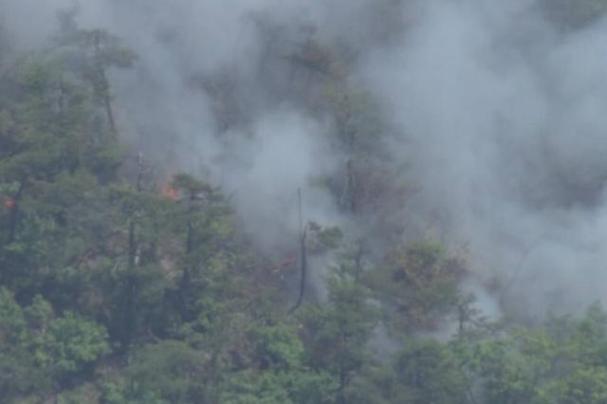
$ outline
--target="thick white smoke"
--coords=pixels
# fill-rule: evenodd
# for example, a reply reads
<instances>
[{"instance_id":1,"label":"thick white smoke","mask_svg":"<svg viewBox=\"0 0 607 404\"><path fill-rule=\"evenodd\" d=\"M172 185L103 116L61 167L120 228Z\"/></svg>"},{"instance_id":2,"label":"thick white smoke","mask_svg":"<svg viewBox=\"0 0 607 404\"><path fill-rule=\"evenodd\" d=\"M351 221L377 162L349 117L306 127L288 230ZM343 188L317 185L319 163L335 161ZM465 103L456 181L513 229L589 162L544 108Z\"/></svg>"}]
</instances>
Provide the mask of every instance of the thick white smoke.
<instances>
[{"instance_id":1,"label":"thick white smoke","mask_svg":"<svg viewBox=\"0 0 607 404\"><path fill-rule=\"evenodd\" d=\"M249 229L264 246L275 246L297 231L296 189L303 187L308 217L322 222L345 223L330 193L310 184L321 175L331 175L343 166L343 152L330 143L331 117L309 106L324 86L322 74L295 69L288 58L312 40L331 50L342 63L338 69L344 80L370 92L380 102L394 141L387 149L395 167L404 163L410 168L396 180L415 184L420 191L398 204L389 205L393 212L375 212L379 216L405 218L412 233L431 225L449 246L467 245L473 267L482 279L498 278L504 299L541 314L548 308L575 310L595 299L607 298L603 286L607 280L607 205L604 193L607 176L607 82L606 21L597 20L565 33L547 20L538 0L319 0L315 1L241 0L174 0L89 0L81 2L78 22L85 28L103 27L120 36L140 57L135 69L113 76L117 115L124 138L171 170L184 169L207 176L231 194ZM47 38L55 25L55 11L73 1L0 0L2 19L16 48L33 47Z\"/></svg>"},{"instance_id":2,"label":"thick white smoke","mask_svg":"<svg viewBox=\"0 0 607 404\"><path fill-rule=\"evenodd\" d=\"M398 152L414 166L413 176L424 183L411 208L425 222L434 221L441 229L447 242L467 244L478 272L499 276L508 301L520 304L519 309L540 313L549 308L575 310L595 299L607 298L603 285L607 279L605 264L607 257L604 187L607 176L607 165L604 157L607 150L607 80L607 53L604 49L607 32L607 24L600 20L582 30L565 34L558 33L543 18L534 2L439 1L427 3L415 24L402 39L402 46L388 48L372 56L364 70L367 82L383 95L387 107L409 140L407 147Z\"/></svg>"}]
</instances>

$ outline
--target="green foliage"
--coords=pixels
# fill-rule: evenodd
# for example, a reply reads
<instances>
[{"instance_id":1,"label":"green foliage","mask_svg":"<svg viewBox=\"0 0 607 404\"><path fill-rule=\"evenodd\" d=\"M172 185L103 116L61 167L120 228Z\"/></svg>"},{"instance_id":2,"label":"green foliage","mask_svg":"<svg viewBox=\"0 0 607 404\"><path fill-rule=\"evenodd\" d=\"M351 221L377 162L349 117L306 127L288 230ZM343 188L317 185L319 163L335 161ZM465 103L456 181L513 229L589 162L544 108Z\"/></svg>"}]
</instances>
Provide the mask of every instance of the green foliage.
<instances>
[{"instance_id":1,"label":"green foliage","mask_svg":"<svg viewBox=\"0 0 607 404\"><path fill-rule=\"evenodd\" d=\"M305 349L294 328L286 324L255 327L249 337L256 343L250 358L254 366L228 375L219 395L221 402L232 403L330 403L336 386L334 382L328 373L312 369L305 364Z\"/></svg>"},{"instance_id":2,"label":"green foliage","mask_svg":"<svg viewBox=\"0 0 607 404\"><path fill-rule=\"evenodd\" d=\"M334 113L340 139L348 148L348 150L356 155L366 154L378 146L378 138L382 132L381 127L382 124L380 110L376 102L369 93L358 89L352 89L345 86L329 85L326 90L326 97L328 101L330 110Z\"/></svg>"},{"instance_id":3,"label":"green foliage","mask_svg":"<svg viewBox=\"0 0 607 404\"><path fill-rule=\"evenodd\" d=\"M57 404L65 404L98 403L99 397L99 393L95 386L90 384L86 384L84 385L72 390L66 391L58 395L57 400Z\"/></svg>"},{"instance_id":4,"label":"green foliage","mask_svg":"<svg viewBox=\"0 0 607 404\"><path fill-rule=\"evenodd\" d=\"M99 357L108 352L107 335L104 329L96 323L81 319L72 313L67 314L50 322L46 331L41 335L34 337L34 354L41 365L47 367L61 379L67 376L79 375L90 365L95 363Z\"/></svg>"},{"instance_id":5,"label":"green foliage","mask_svg":"<svg viewBox=\"0 0 607 404\"><path fill-rule=\"evenodd\" d=\"M292 328L286 325L278 325L271 327L262 327L254 330L253 340L257 342L256 355L260 360L263 367L268 367L274 369L280 369L287 370L295 368L301 365L304 354L304 349L303 345Z\"/></svg>"},{"instance_id":6,"label":"green foliage","mask_svg":"<svg viewBox=\"0 0 607 404\"><path fill-rule=\"evenodd\" d=\"M382 142L385 132L379 107L367 91L354 89L338 71L338 56L312 40L296 62L326 73L327 93L316 98L334 119L333 141L345 155L346 164L321 182L332 192L342 215L356 217L357 232L314 222L306 224L310 271L322 270L319 256L333 263L315 301L310 297L295 315L286 314L292 275L289 268L268 270L268 252L256 249L222 190L190 174L178 173L171 179L169 193L160 191L153 167L136 151L124 152L113 116L109 69L127 67L136 61L133 53L108 31L79 29L72 11L61 16L61 30L52 49L21 56L0 72L0 287L0 402L25 404L42 402L120 404L211 403L246 404L385 404L390 403L481 404L607 403L607 314L596 304L583 316L550 317L546 322L523 326L513 321L493 324L481 319L471 297L462 295L458 286L466 274L464 263L433 240L402 244L401 224L386 212L401 211L407 193L384 163ZM604 12L605 2L588 0L569 4L568 27L584 26ZM441 342L423 336L448 324L458 331ZM131 167L129 154L138 154L136 169Z\"/></svg>"},{"instance_id":7,"label":"green foliage","mask_svg":"<svg viewBox=\"0 0 607 404\"><path fill-rule=\"evenodd\" d=\"M440 319L450 315L455 311L459 297L457 284L463 273L462 263L454 258L449 258L445 250L440 244L428 241L414 243L394 250L386 257L384 264L366 276L367 281L374 290L380 291L378 298L382 300L391 324L396 328L402 330L421 328L432 329Z\"/></svg>"},{"instance_id":8,"label":"green foliage","mask_svg":"<svg viewBox=\"0 0 607 404\"><path fill-rule=\"evenodd\" d=\"M474 381L477 389L474 393L478 400L501 404L525 402L541 404L554 403L596 403L604 401L605 388L604 379L606 367L604 357L607 340L605 332L607 324L603 310L597 306L592 306L583 318L557 317L550 319L542 327L526 328L502 329L499 334L488 333L462 337L451 345L457 361L461 364L460 368L469 384Z\"/></svg>"},{"instance_id":9,"label":"green foliage","mask_svg":"<svg viewBox=\"0 0 607 404\"><path fill-rule=\"evenodd\" d=\"M145 389L137 385L128 385L124 380L119 383L107 382L102 387L101 398L101 402L105 404L168 404L168 402L162 399L154 392L143 390Z\"/></svg>"},{"instance_id":10,"label":"green foliage","mask_svg":"<svg viewBox=\"0 0 607 404\"><path fill-rule=\"evenodd\" d=\"M371 294L358 280L356 264L346 257L338 266L334 268L328 280L329 293L328 304L320 306L310 307L303 316L305 328L305 339L308 346L310 364L316 369L322 369L331 375L337 383L337 387L335 400L339 403L347 402L348 388L353 379L357 377L365 365L372 360L367 346L378 319L378 312L370 302Z\"/></svg>"},{"instance_id":11,"label":"green foliage","mask_svg":"<svg viewBox=\"0 0 607 404\"><path fill-rule=\"evenodd\" d=\"M308 225L309 230L308 249L311 253L321 253L338 248L343 239L344 235L340 228L336 226L330 227L325 227L311 221Z\"/></svg>"},{"instance_id":12,"label":"green foliage","mask_svg":"<svg viewBox=\"0 0 607 404\"><path fill-rule=\"evenodd\" d=\"M604 368L597 368L595 369L589 368L587 369L579 369L574 372L564 381L563 391L560 394L559 402L565 404L582 403L595 404L607 402L607 370Z\"/></svg>"},{"instance_id":13,"label":"green foliage","mask_svg":"<svg viewBox=\"0 0 607 404\"><path fill-rule=\"evenodd\" d=\"M394 367L396 377L392 385L396 392L396 397L409 397L407 402L416 403L466 403L466 381L453 355L446 346L431 340L410 340L405 342L406 348L398 354Z\"/></svg>"},{"instance_id":14,"label":"green foliage","mask_svg":"<svg viewBox=\"0 0 607 404\"><path fill-rule=\"evenodd\" d=\"M256 372L250 371L241 373L230 379L224 391L220 396L220 402L234 404L319 404L332 403L331 394L334 387L327 375L320 375L313 372L293 372L287 373L267 372Z\"/></svg>"},{"instance_id":15,"label":"green foliage","mask_svg":"<svg viewBox=\"0 0 607 404\"><path fill-rule=\"evenodd\" d=\"M23 308L15 301L11 293L3 288L0 292L0 356L1 360L0 385L9 396L36 391L45 391L54 383L63 384L76 377L80 377L108 351L107 336L102 326L69 313L56 318L51 305L40 296L36 296L30 306Z\"/></svg>"},{"instance_id":16,"label":"green foliage","mask_svg":"<svg viewBox=\"0 0 607 404\"><path fill-rule=\"evenodd\" d=\"M568 29L575 29L584 27L599 19L607 10L607 1L603 0L542 0L542 5L547 12L550 18L562 27Z\"/></svg>"},{"instance_id":17,"label":"green foliage","mask_svg":"<svg viewBox=\"0 0 607 404\"><path fill-rule=\"evenodd\" d=\"M204 376L208 362L208 358L204 353L195 350L183 342L167 340L157 344L149 345L136 352L130 365L126 370L126 386L125 393L126 397L137 397L141 401L143 393L171 403L187 403L203 401L205 392L204 387Z\"/></svg>"}]
</instances>

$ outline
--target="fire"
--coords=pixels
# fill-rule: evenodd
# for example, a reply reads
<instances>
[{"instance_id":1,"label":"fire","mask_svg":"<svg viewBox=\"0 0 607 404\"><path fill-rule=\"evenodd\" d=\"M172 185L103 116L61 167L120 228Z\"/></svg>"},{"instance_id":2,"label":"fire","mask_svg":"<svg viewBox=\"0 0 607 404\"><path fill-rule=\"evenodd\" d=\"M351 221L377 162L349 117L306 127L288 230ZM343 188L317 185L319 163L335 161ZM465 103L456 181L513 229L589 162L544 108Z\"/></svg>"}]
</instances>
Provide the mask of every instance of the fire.
<instances>
[{"instance_id":1,"label":"fire","mask_svg":"<svg viewBox=\"0 0 607 404\"><path fill-rule=\"evenodd\" d=\"M294 253L292 253L287 256L281 261L273 267L270 269L277 272L277 271L281 271L286 269L287 268L291 267L297 263L297 255Z\"/></svg>"},{"instance_id":2,"label":"fire","mask_svg":"<svg viewBox=\"0 0 607 404\"><path fill-rule=\"evenodd\" d=\"M179 200L180 194L179 196L179 191L170 183L165 183L161 188L161 194L166 198L170 200L175 201Z\"/></svg>"},{"instance_id":3,"label":"fire","mask_svg":"<svg viewBox=\"0 0 607 404\"><path fill-rule=\"evenodd\" d=\"M16 202L13 198L9 197L6 197L4 200L4 207L7 209L11 209L15 208L16 204Z\"/></svg>"}]
</instances>

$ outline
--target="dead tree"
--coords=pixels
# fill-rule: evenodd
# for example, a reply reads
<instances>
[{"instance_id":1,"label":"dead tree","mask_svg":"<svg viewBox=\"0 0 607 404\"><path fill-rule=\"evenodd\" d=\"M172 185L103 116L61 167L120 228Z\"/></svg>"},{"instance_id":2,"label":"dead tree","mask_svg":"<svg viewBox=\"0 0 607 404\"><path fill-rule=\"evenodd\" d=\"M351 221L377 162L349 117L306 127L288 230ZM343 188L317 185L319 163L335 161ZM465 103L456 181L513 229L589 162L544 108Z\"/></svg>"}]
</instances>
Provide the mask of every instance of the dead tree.
<instances>
[{"instance_id":1,"label":"dead tree","mask_svg":"<svg viewBox=\"0 0 607 404\"><path fill-rule=\"evenodd\" d=\"M299 228L300 236L299 234L300 254L300 284L298 298L294 306L289 310L289 314L293 313L300 307L304 300L305 290L307 279L307 226L303 226L302 204L301 188L298 191L298 204L299 224Z\"/></svg>"}]
</instances>

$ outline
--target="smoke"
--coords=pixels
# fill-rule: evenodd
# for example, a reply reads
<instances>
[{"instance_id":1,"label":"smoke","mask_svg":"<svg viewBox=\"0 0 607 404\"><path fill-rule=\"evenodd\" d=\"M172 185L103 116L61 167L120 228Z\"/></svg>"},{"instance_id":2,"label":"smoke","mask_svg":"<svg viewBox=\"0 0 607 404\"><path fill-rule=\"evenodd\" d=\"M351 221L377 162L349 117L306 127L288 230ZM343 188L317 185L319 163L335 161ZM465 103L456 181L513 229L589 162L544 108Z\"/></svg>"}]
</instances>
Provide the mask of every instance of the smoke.
<instances>
[{"instance_id":1,"label":"smoke","mask_svg":"<svg viewBox=\"0 0 607 404\"><path fill-rule=\"evenodd\" d=\"M379 0L289 1L267 0L174 0L91 0L81 3L78 21L83 28L105 28L121 37L140 57L132 71L113 73L116 114L124 139L170 171L187 170L222 186L232 196L248 230L264 249L286 249L298 230L296 189L303 189L306 218L328 224L338 224L364 233L370 215L403 222L404 237L418 237L431 227L451 247L466 245L474 272L483 281L498 279L502 301L513 310L541 313L548 309L575 311L595 299L605 299L607 208L605 197L607 128L607 53L602 49L607 38L607 22L597 19L564 31L546 17L544 2L529 0L439 0L433 1ZM364 220L340 210L338 198L326 187L318 186L319 178L340 176L349 153L335 141L336 122L327 107L326 89L332 82L364 89L378 102L386 119L382 157L377 159L387 167L386 181L414 184L418 192L394 203L379 205ZM71 1L0 0L2 20L14 48L27 49L43 43L54 31L56 10L75 4ZM294 60L308 49L313 50L313 62ZM374 235L386 230L381 226L372 230Z\"/></svg>"},{"instance_id":2,"label":"smoke","mask_svg":"<svg viewBox=\"0 0 607 404\"><path fill-rule=\"evenodd\" d=\"M499 2L444 1L427 3L414 27L401 39L404 46L386 48L371 56L364 70L366 81L384 96L385 105L408 138L407 149L397 151L412 164L414 178L422 182L421 191L415 196L410 209L424 222L436 221L448 243L465 243L472 254L471 260L479 273L497 277L504 287L505 300L517 309L538 314L550 308L556 310L577 310L592 300L606 297L602 286L605 281L605 203L604 194L607 165L604 158L607 145L605 129L607 55L602 49L607 29L605 21L599 21L583 29L565 34L559 32L545 20L536 3L527 1Z\"/></svg>"}]
</instances>

